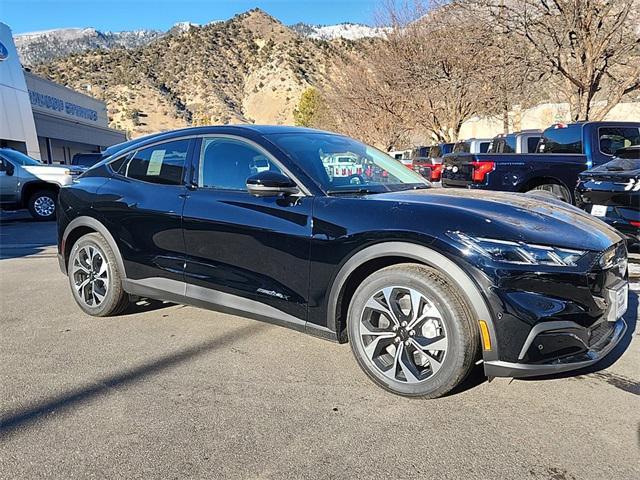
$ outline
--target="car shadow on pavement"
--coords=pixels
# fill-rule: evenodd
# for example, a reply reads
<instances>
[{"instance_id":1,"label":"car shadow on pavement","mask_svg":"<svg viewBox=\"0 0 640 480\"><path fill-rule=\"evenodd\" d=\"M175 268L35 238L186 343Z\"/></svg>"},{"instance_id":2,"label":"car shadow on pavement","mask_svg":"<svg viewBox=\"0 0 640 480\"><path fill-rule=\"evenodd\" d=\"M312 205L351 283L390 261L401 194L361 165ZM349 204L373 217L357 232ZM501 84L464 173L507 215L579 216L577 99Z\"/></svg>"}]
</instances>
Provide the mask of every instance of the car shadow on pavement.
<instances>
[{"instance_id":1,"label":"car shadow on pavement","mask_svg":"<svg viewBox=\"0 0 640 480\"><path fill-rule=\"evenodd\" d=\"M56 222L40 222L34 221L28 213L22 212L2 212L0 215L0 260L16 258L37 255L40 257L44 255L55 258L55 254L48 254L44 252L49 248L56 245Z\"/></svg>"},{"instance_id":2,"label":"car shadow on pavement","mask_svg":"<svg viewBox=\"0 0 640 480\"><path fill-rule=\"evenodd\" d=\"M172 307L178 305L175 303L145 298L141 298L132 302L123 313L119 314L119 316L125 316L153 311L167 308Z\"/></svg>"},{"instance_id":3,"label":"car shadow on pavement","mask_svg":"<svg viewBox=\"0 0 640 480\"><path fill-rule=\"evenodd\" d=\"M229 332L186 349L162 356L141 364L136 367L124 370L118 373L97 379L91 382L62 394L47 398L24 409L6 414L0 417L0 439L5 439L12 434L31 425L36 422L44 419L48 420L70 411L93 400L97 397L111 393L117 388L126 387L138 381L207 354L243 339L256 335L267 326L253 321L251 324Z\"/></svg>"}]
</instances>

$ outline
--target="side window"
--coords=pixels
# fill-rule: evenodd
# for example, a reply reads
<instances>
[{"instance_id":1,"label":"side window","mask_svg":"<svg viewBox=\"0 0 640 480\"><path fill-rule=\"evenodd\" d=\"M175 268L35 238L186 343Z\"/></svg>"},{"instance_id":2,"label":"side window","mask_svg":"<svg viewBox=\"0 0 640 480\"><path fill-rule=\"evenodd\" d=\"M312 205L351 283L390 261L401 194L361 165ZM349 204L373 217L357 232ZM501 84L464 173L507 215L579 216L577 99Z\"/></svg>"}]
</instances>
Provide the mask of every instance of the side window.
<instances>
[{"instance_id":1,"label":"side window","mask_svg":"<svg viewBox=\"0 0 640 480\"><path fill-rule=\"evenodd\" d=\"M179 185L183 183L183 175L189 144L189 139L184 139L160 144L136 151L127 163L125 168L119 172L127 177L152 183L171 185Z\"/></svg>"},{"instance_id":2,"label":"side window","mask_svg":"<svg viewBox=\"0 0 640 480\"><path fill-rule=\"evenodd\" d=\"M613 155L620 149L635 145L640 145L640 128L636 127L602 127L598 129L599 139L599 147L601 152L607 155Z\"/></svg>"},{"instance_id":3,"label":"side window","mask_svg":"<svg viewBox=\"0 0 640 480\"><path fill-rule=\"evenodd\" d=\"M481 142L480 145L480 153L487 153L489 146L491 142Z\"/></svg>"},{"instance_id":4,"label":"side window","mask_svg":"<svg viewBox=\"0 0 640 480\"><path fill-rule=\"evenodd\" d=\"M527 152L525 153L532 153L536 151L539 142L541 137L529 137L527 140Z\"/></svg>"},{"instance_id":5,"label":"side window","mask_svg":"<svg viewBox=\"0 0 640 480\"><path fill-rule=\"evenodd\" d=\"M582 139L582 125L575 125L567 127L552 127L548 129L543 133L543 137L537 149L539 153L575 154L583 154Z\"/></svg>"},{"instance_id":6,"label":"side window","mask_svg":"<svg viewBox=\"0 0 640 480\"><path fill-rule=\"evenodd\" d=\"M201 143L198 180L198 187L227 190L246 191L246 182L247 178L263 171L282 171L271 162L263 153L254 147L242 141L226 138L204 138Z\"/></svg>"},{"instance_id":7,"label":"side window","mask_svg":"<svg viewBox=\"0 0 640 480\"><path fill-rule=\"evenodd\" d=\"M15 169L14 164L13 164L4 158L0 156L0 171L3 172L9 172L6 174L11 174L13 173Z\"/></svg>"}]
</instances>

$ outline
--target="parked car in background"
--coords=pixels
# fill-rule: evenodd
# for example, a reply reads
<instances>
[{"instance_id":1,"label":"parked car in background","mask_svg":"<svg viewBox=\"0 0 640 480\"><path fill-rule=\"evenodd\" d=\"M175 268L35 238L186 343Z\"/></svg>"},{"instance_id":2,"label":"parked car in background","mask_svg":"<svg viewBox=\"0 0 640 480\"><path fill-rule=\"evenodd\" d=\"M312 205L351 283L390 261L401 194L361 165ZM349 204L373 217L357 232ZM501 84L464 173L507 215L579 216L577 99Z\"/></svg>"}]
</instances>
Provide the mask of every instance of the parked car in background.
<instances>
[{"instance_id":1,"label":"parked car in background","mask_svg":"<svg viewBox=\"0 0 640 480\"><path fill-rule=\"evenodd\" d=\"M100 161L105 158L102 153L77 153L72 157L71 164L72 165L84 168L88 168L94 165Z\"/></svg>"},{"instance_id":2,"label":"parked car in background","mask_svg":"<svg viewBox=\"0 0 640 480\"><path fill-rule=\"evenodd\" d=\"M492 143L492 139L478 139L472 138L465 140L459 141L454 144L452 151L452 153L486 153Z\"/></svg>"},{"instance_id":3,"label":"parked car in background","mask_svg":"<svg viewBox=\"0 0 640 480\"><path fill-rule=\"evenodd\" d=\"M54 220L56 215L56 203L58 192L61 186L71 184L74 176L81 172L62 166L44 164L16 150L5 148L0 148L0 208L5 209L16 209L27 208L34 219L39 220Z\"/></svg>"},{"instance_id":4,"label":"parked car in background","mask_svg":"<svg viewBox=\"0 0 640 480\"><path fill-rule=\"evenodd\" d=\"M492 141L486 153L496 153L500 154L517 153L535 153L539 142L542 137L542 130L526 130L507 134L497 135Z\"/></svg>"},{"instance_id":5,"label":"parked car in background","mask_svg":"<svg viewBox=\"0 0 640 480\"><path fill-rule=\"evenodd\" d=\"M412 157L413 149L406 149L408 150L403 150L391 151L387 153L388 155L402 163L406 166L412 166Z\"/></svg>"},{"instance_id":6,"label":"parked car in background","mask_svg":"<svg viewBox=\"0 0 640 480\"><path fill-rule=\"evenodd\" d=\"M481 358L486 375L518 377L555 373L592 365L610 352L624 335L628 291L627 254L623 238L613 228L577 208L545 197L534 203L530 197L496 192L470 192L430 188L430 183L383 152L342 135L303 128L247 125L191 128L136 142L85 172L76 182L60 190L58 222L58 258L75 300L83 311L96 317L122 313L133 295L190 304L279 324L339 342L349 342L358 364L376 384L396 394L431 398L441 396L460 384ZM366 168L350 177L329 177L324 160L349 156ZM256 157L266 157L270 168L255 174L251 167ZM287 358L287 345L271 353Z\"/></svg>"},{"instance_id":7,"label":"parked car in background","mask_svg":"<svg viewBox=\"0 0 640 480\"><path fill-rule=\"evenodd\" d=\"M413 169L418 173L432 182L437 183L441 181L442 161L443 156L451 152L455 143L441 143L430 146L426 158L421 158L413 161Z\"/></svg>"},{"instance_id":8,"label":"parked car in background","mask_svg":"<svg viewBox=\"0 0 640 480\"><path fill-rule=\"evenodd\" d=\"M576 189L576 202L577 206L600 218L615 228L626 236L629 249L636 251L640 251L640 146L635 146L618 150L614 159L604 164L581 173L579 182Z\"/></svg>"},{"instance_id":9,"label":"parked car in background","mask_svg":"<svg viewBox=\"0 0 640 480\"><path fill-rule=\"evenodd\" d=\"M640 122L582 122L570 124L557 124L545 129L534 154L517 153L511 154L479 154L459 153L446 156L441 185L448 187L524 192L535 190L543 190L566 202L573 202L575 186L578 180L578 175L583 171L610 161L617 150L634 145L640 145Z\"/></svg>"}]
</instances>

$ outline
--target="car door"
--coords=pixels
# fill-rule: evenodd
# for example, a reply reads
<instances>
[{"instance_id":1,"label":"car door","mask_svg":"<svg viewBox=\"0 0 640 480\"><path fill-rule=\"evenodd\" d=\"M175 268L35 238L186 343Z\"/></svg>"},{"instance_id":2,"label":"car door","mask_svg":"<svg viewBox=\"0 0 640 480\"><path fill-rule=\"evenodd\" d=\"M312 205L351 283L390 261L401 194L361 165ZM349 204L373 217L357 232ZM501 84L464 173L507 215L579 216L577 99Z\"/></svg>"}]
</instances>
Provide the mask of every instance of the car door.
<instances>
[{"instance_id":1,"label":"car door","mask_svg":"<svg viewBox=\"0 0 640 480\"><path fill-rule=\"evenodd\" d=\"M5 158L0 155L0 203L14 203L18 201L18 183L19 173L15 165Z\"/></svg>"},{"instance_id":2,"label":"car door","mask_svg":"<svg viewBox=\"0 0 640 480\"><path fill-rule=\"evenodd\" d=\"M188 191L185 180L189 164L187 160L193 140L188 137L159 143L141 148L113 161L109 167L115 170L112 177L98 189L92 207L96 217L104 223L118 243L123 259L128 280L138 287L149 289L150 294L157 290L178 295L184 295L184 271L185 251L182 230L182 212Z\"/></svg>"},{"instance_id":3,"label":"car door","mask_svg":"<svg viewBox=\"0 0 640 480\"><path fill-rule=\"evenodd\" d=\"M309 254L311 230L312 197L303 195L286 197L255 197L246 190L246 178L266 169L287 173L274 157L257 144L238 137L212 136L200 139L194 149L193 181L197 186L190 192L184 208L183 220L185 244L187 256L185 275L188 297L217 306L219 310L245 314L302 329L306 320L309 282Z\"/></svg>"}]
</instances>

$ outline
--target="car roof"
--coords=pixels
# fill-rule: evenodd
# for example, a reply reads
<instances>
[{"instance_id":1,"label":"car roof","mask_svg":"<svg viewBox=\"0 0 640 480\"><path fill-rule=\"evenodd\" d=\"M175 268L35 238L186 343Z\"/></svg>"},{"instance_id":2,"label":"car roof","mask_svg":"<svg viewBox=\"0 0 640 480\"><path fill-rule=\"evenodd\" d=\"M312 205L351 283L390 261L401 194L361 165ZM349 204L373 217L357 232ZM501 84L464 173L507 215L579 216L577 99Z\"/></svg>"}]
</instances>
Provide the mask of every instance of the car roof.
<instances>
[{"instance_id":1,"label":"car roof","mask_svg":"<svg viewBox=\"0 0 640 480\"><path fill-rule=\"evenodd\" d=\"M154 142L158 140L167 140L188 135L198 135L232 133L250 133L260 135L264 135L288 133L326 133L335 134L337 133L303 127L290 126L284 125L264 125L241 124L237 125L222 125L191 127L152 134L134 139L118 144L109 147L102 152L106 156L110 156L134 146Z\"/></svg>"}]
</instances>

